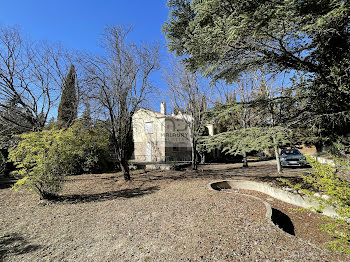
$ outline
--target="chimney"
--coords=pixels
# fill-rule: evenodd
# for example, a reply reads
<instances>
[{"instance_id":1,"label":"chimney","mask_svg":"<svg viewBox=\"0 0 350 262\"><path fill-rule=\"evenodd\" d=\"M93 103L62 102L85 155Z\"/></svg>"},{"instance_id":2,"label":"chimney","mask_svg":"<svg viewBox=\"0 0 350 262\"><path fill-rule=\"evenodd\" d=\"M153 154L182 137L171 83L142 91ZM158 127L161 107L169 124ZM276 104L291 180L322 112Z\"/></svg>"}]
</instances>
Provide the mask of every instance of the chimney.
<instances>
[{"instance_id":1,"label":"chimney","mask_svg":"<svg viewBox=\"0 0 350 262\"><path fill-rule=\"evenodd\" d=\"M160 113L166 115L167 111L166 113L166 102L161 102L161 104Z\"/></svg>"}]
</instances>

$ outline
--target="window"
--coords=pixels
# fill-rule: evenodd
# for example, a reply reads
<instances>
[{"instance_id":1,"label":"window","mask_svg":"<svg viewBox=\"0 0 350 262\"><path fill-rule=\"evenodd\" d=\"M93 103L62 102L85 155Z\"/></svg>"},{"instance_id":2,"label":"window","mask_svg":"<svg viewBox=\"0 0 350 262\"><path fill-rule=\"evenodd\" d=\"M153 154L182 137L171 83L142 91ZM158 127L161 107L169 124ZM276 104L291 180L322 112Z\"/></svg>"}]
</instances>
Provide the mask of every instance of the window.
<instances>
[{"instance_id":1,"label":"window","mask_svg":"<svg viewBox=\"0 0 350 262\"><path fill-rule=\"evenodd\" d=\"M173 146L173 152L178 152L179 150L179 149L177 146Z\"/></svg>"},{"instance_id":2,"label":"window","mask_svg":"<svg viewBox=\"0 0 350 262\"><path fill-rule=\"evenodd\" d=\"M145 125L145 132L146 134L150 134L153 133L153 122L146 122Z\"/></svg>"}]
</instances>

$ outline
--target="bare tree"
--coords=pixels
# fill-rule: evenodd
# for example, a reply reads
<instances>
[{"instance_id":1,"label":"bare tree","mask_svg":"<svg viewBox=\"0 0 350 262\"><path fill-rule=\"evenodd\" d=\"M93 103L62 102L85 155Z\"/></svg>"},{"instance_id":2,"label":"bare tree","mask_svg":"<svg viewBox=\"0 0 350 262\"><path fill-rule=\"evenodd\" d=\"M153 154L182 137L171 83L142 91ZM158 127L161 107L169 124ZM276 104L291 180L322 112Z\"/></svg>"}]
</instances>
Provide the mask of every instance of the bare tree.
<instances>
[{"instance_id":1,"label":"bare tree","mask_svg":"<svg viewBox=\"0 0 350 262\"><path fill-rule=\"evenodd\" d=\"M58 45L54 46L43 42L39 43L35 43L22 37L18 29L14 28L0 27L0 112L1 110L0 119L3 125L14 130L31 131L41 130L44 126L47 120L50 111L59 97L60 93L60 88L67 66L66 60L68 56L66 51Z\"/></svg>"},{"instance_id":2,"label":"bare tree","mask_svg":"<svg viewBox=\"0 0 350 262\"><path fill-rule=\"evenodd\" d=\"M235 94L239 97L240 109L238 113L238 117L241 127L241 128L245 129L255 127L260 120L257 114L257 111L251 104L255 96L256 96L257 88L259 85L259 77L255 73L251 73L243 76L239 82L237 82L237 90ZM242 152L243 160L243 167L248 167L247 154L248 152L244 151Z\"/></svg>"},{"instance_id":3,"label":"bare tree","mask_svg":"<svg viewBox=\"0 0 350 262\"><path fill-rule=\"evenodd\" d=\"M263 72L257 71L245 75L243 79L237 84L241 107L240 117L243 128L262 127L268 127L272 129L279 127L288 129L286 123L287 119L292 116L293 101L291 98L291 89L284 86L284 79L280 80L277 80L275 75L266 76ZM272 135L274 153L277 164L277 168L278 174L282 172L279 156L279 143L276 137ZM246 158L246 152L243 155L243 166L248 166ZM289 134L286 130L286 136ZM284 141L288 141L287 137Z\"/></svg>"},{"instance_id":4,"label":"bare tree","mask_svg":"<svg viewBox=\"0 0 350 262\"><path fill-rule=\"evenodd\" d=\"M285 141L291 142L291 138L288 132L292 127L291 122L297 117L301 107L301 104L305 102L302 98L296 95L293 86L285 86L285 75L279 75L283 78L279 79L274 75L269 77L265 76L261 73L259 77L260 81L260 84L256 86L256 91L254 95L255 108L256 108L261 122L260 125L267 126L271 128L277 127L284 128L286 137ZM280 146L275 137L273 137L273 144L278 173L282 173L282 167L280 161ZM297 132L296 128L293 132ZM309 139L312 139L311 134Z\"/></svg>"},{"instance_id":5,"label":"bare tree","mask_svg":"<svg viewBox=\"0 0 350 262\"><path fill-rule=\"evenodd\" d=\"M248 129L260 126L262 121L264 121L261 116L260 112L255 106L254 102L261 92L260 88L261 80L261 76L256 72L252 72L244 75L235 84L230 86L219 83L216 84L217 92L218 94L216 106L212 113L218 124L221 132L234 131L236 130L249 131ZM235 152L241 154L243 158L243 167L248 167L247 153L252 152L252 145L242 143ZM235 141L238 143L242 141Z\"/></svg>"},{"instance_id":6,"label":"bare tree","mask_svg":"<svg viewBox=\"0 0 350 262\"><path fill-rule=\"evenodd\" d=\"M203 130L205 121L203 113L207 110L209 98L211 93L208 87L201 82L199 77L196 73L192 73L188 71L180 64L174 61L172 63L172 67L166 71L165 79L167 84L174 110L180 112L179 116L186 122L190 130L190 135L192 151L192 169L197 170L197 150L198 140L202 130Z\"/></svg>"},{"instance_id":7,"label":"bare tree","mask_svg":"<svg viewBox=\"0 0 350 262\"><path fill-rule=\"evenodd\" d=\"M294 91L292 86L284 86L283 80L278 79L273 75L265 75L260 71L255 71L243 75L240 80L234 86L235 89L224 87L219 94L219 102L215 104L214 108L208 112L209 117L216 121L220 129L220 133L205 140L208 149L219 148L228 154L243 155L243 167L248 167L247 153L270 148L274 148L278 172L282 172L279 157L279 146L291 144L294 139L296 141L302 137L303 133L293 134L296 130L292 130L289 122L291 118L295 118L299 111L299 103L293 95Z\"/></svg>"},{"instance_id":8,"label":"bare tree","mask_svg":"<svg viewBox=\"0 0 350 262\"><path fill-rule=\"evenodd\" d=\"M116 158L119 163L126 181L131 179L129 174L128 159L132 152L132 118L137 109L143 104L152 90L150 77L153 72L159 69L159 50L158 45L154 44L150 45L145 44L139 45L128 42L126 38L130 32L130 28L112 26L107 28L104 35L103 48L106 50L105 55L98 56L86 55L82 58L81 63L85 72L85 82L90 88L90 98L94 99L101 107L102 112L106 114L106 122L109 128L112 142Z\"/></svg>"}]
</instances>

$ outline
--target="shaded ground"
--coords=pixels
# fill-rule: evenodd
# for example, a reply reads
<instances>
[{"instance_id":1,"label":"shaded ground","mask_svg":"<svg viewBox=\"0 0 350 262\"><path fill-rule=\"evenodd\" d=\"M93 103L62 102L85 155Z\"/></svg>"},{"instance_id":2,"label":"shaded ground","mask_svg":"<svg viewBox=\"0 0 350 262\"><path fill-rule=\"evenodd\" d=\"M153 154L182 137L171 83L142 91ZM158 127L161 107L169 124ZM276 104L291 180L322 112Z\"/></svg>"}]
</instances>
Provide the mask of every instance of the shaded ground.
<instances>
[{"instance_id":1,"label":"shaded ground","mask_svg":"<svg viewBox=\"0 0 350 262\"><path fill-rule=\"evenodd\" d=\"M15 182L16 184L16 179L12 177L1 176L0 174L0 189L10 188L12 187Z\"/></svg>"},{"instance_id":2,"label":"shaded ground","mask_svg":"<svg viewBox=\"0 0 350 262\"><path fill-rule=\"evenodd\" d=\"M9 261L252 261L283 261L348 261L348 257L343 257L322 248L323 242L300 234L296 225L295 232L297 237L291 236L268 222L265 217L265 207L260 201L239 195L213 191L208 189L208 183L214 180L245 178L267 181L273 181L276 176L275 167L273 161L251 163L248 169L241 168L239 164L202 166L199 171L156 171L148 172L136 171L132 174L133 182L124 183L121 174L86 175L69 177L58 202L40 202L26 192L14 192L6 188L0 189L0 260ZM310 213L303 218L305 222L315 224L320 220L318 215ZM289 207L270 199L274 207L286 213ZM304 170L290 169L283 176L292 177ZM312 235L320 234L316 226ZM290 216L294 224L295 219Z\"/></svg>"}]
</instances>

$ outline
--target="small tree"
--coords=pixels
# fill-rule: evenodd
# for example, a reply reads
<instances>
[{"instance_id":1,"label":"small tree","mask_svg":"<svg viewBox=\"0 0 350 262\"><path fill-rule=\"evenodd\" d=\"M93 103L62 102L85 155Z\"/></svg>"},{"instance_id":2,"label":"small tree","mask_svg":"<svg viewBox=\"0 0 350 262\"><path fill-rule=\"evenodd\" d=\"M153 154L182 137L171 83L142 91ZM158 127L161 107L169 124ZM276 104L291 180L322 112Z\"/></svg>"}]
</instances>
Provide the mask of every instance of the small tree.
<instances>
[{"instance_id":1,"label":"small tree","mask_svg":"<svg viewBox=\"0 0 350 262\"><path fill-rule=\"evenodd\" d=\"M291 86L288 87L284 86L284 81L278 81L272 76L266 76L261 71L248 73L235 85L236 89L233 98L237 94L240 101L233 100L229 97L225 104L217 103L213 110L211 110L206 114L216 121L223 132L231 131L232 136L230 140L233 147L236 147L233 144L239 145L239 151L235 150L236 154L240 153L243 157L243 166L248 166L246 156L249 151L254 150L263 150L269 147L274 149L278 173L282 173L282 168L280 164L279 153L280 146L298 144L304 142L310 143L315 141L315 137L311 135L313 133L308 129L298 127L295 123L299 113L302 113L304 100L301 95L296 94L299 90ZM260 137L266 139L268 147L262 148L257 147L256 141L259 141ZM249 138L245 147L241 142L245 140L242 136L245 132ZM265 134L272 134L268 140ZM277 131L275 135L268 130ZM255 137L249 136L253 133ZM237 139L236 143L233 138ZM254 130L249 129L254 128Z\"/></svg>"},{"instance_id":2,"label":"small tree","mask_svg":"<svg viewBox=\"0 0 350 262\"><path fill-rule=\"evenodd\" d=\"M98 121L94 124L92 124L92 121L87 123L85 119L78 119L71 127L72 131L75 136L77 140L77 149L79 154L76 158L75 166L76 168L76 173L92 173L103 172L108 169L109 161L109 131L106 126L102 121Z\"/></svg>"},{"instance_id":3,"label":"small tree","mask_svg":"<svg viewBox=\"0 0 350 262\"><path fill-rule=\"evenodd\" d=\"M73 173L74 169L74 160L77 155L76 138L72 130L46 130L39 132L28 133L20 135L21 140L18 145L10 149L9 160L13 162L17 169L12 173L24 177L16 182L13 188L16 189L23 187L39 195L41 199L53 199L61 189L65 176Z\"/></svg>"},{"instance_id":4,"label":"small tree","mask_svg":"<svg viewBox=\"0 0 350 262\"><path fill-rule=\"evenodd\" d=\"M242 155L242 156L248 152L255 151L263 150L269 148L276 148L282 145L289 143L290 130L280 127L254 127L250 128L244 128L231 131L224 132L213 136L203 137L203 140L207 149L210 150L216 148L220 149L228 154L237 155ZM246 167L243 162L243 167ZM281 170L277 169L278 173Z\"/></svg>"},{"instance_id":5,"label":"small tree","mask_svg":"<svg viewBox=\"0 0 350 262\"><path fill-rule=\"evenodd\" d=\"M192 169L197 170L197 154L198 152L197 147L199 139L204 127L204 118L203 114L207 109L208 98L209 96L208 88L201 83L197 74L191 73L178 63L174 63L171 69L166 72L166 80L170 94L170 97L175 111L179 112L178 116L184 120L190 129L190 135L192 151Z\"/></svg>"},{"instance_id":6,"label":"small tree","mask_svg":"<svg viewBox=\"0 0 350 262\"><path fill-rule=\"evenodd\" d=\"M76 74L74 65L72 64L69 72L64 82L63 86L63 90L58 110L58 114L57 119L62 122L65 126L70 126L77 117L77 109L76 86Z\"/></svg>"},{"instance_id":7,"label":"small tree","mask_svg":"<svg viewBox=\"0 0 350 262\"><path fill-rule=\"evenodd\" d=\"M107 157L109 140L108 131L101 125L89 128L84 125L83 121L76 121L69 129L55 129L54 124L53 129L19 135L21 139L17 146L10 148L9 161L13 162L17 169L13 173L22 177L14 186L14 190L23 187L39 195L41 199L52 199L56 198L61 189L66 176L83 172L88 172L99 171L103 167L103 163Z\"/></svg>"},{"instance_id":8,"label":"small tree","mask_svg":"<svg viewBox=\"0 0 350 262\"><path fill-rule=\"evenodd\" d=\"M235 131L236 134L250 133L248 129L259 126L261 122L256 109L252 104L256 95L259 78L256 73L251 73L245 75L241 80L236 83L235 87L236 89L230 94L226 93L226 103L224 104L217 102L214 108L208 112L206 114L210 121L215 121L220 129L221 132L231 132ZM236 154L240 154L243 158L243 167L248 167L247 155L250 151L251 145L241 146L239 152L237 150ZM237 101L236 95L238 95L240 101ZM250 141L249 144L255 143L254 141ZM236 138L240 137L235 135ZM238 130L242 130L239 133Z\"/></svg>"}]
</instances>

